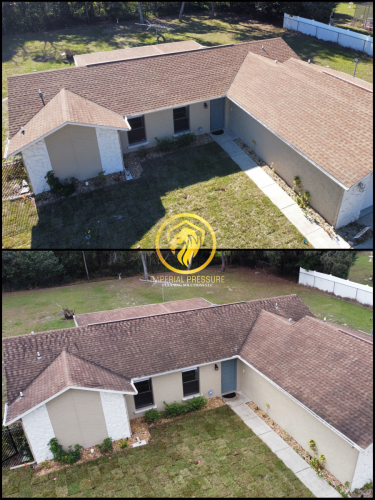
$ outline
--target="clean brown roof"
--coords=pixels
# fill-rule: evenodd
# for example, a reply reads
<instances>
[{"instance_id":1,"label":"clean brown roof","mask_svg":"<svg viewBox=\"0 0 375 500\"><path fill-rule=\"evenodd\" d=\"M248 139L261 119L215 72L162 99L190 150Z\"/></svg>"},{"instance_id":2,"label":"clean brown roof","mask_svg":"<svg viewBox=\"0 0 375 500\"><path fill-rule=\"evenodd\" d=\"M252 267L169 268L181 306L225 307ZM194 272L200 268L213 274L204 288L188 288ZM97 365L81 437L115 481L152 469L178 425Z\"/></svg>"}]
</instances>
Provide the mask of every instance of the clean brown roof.
<instances>
[{"instance_id":1,"label":"clean brown roof","mask_svg":"<svg viewBox=\"0 0 375 500\"><path fill-rule=\"evenodd\" d=\"M107 322L149 316L171 312L175 312L206 307L210 307L211 303L205 299L201 298L194 298L190 299L173 301L163 303L143 305L123 308L112 310L95 312L91 313L76 314L75 319L78 326L86 326L90 324Z\"/></svg>"},{"instance_id":2,"label":"clean brown roof","mask_svg":"<svg viewBox=\"0 0 375 500\"><path fill-rule=\"evenodd\" d=\"M61 352L23 391L24 399L17 397L9 408L7 418L9 420L22 414L30 408L30 401L33 401L34 406L44 401L68 387L79 387L115 390L134 394L135 392L129 379L97 364L86 360L77 355L70 354L64 347ZM37 363L42 361L36 359Z\"/></svg>"},{"instance_id":3,"label":"clean brown roof","mask_svg":"<svg viewBox=\"0 0 375 500\"><path fill-rule=\"evenodd\" d=\"M158 45L147 45L139 47L127 48L120 49L101 52L88 53L74 56L76 66L85 66L89 64L97 64L114 61L140 58L154 55L172 53L193 50L201 48L200 44L192 40L188 40L177 42L165 43Z\"/></svg>"},{"instance_id":4,"label":"clean brown roof","mask_svg":"<svg viewBox=\"0 0 375 500\"><path fill-rule=\"evenodd\" d=\"M96 325L51 331L13 337L3 338L4 365L9 405L8 411L10 415L18 415L11 409L19 397L20 390L24 392L23 407L30 409L40 402L50 397L50 389L42 383L43 378L37 379L61 353L65 349L71 354L128 379L143 377L230 357L240 353L241 347L258 315L263 308L285 317L292 317L295 321L312 313L296 295L290 295L267 299L216 306L181 312L175 312ZM86 382L78 378L74 380L78 386ZM29 394L28 386L39 388ZM37 359L37 351L42 355L42 360ZM56 375L63 377L60 368ZM96 379L101 380L100 372Z\"/></svg>"},{"instance_id":5,"label":"clean brown roof","mask_svg":"<svg viewBox=\"0 0 375 500\"><path fill-rule=\"evenodd\" d=\"M314 70L311 66L293 58L280 64L249 52L229 89L228 96L319 165L349 188L372 171L373 157L373 93L344 81Z\"/></svg>"},{"instance_id":6,"label":"clean brown roof","mask_svg":"<svg viewBox=\"0 0 375 500\"><path fill-rule=\"evenodd\" d=\"M104 107L65 89L61 89L59 93L54 96L24 127L24 134L19 130L9 143L7 155L12 155L29 144L46 135L65 124L79 124L109 127L124 130L130 130L130 126L124 117Z\"/></svg>"},{"instance_id":7,"label":"clean brown roof","mask_svg":"<svg viewBox=\"0 0 375 500\"><path fill-rule=\"evenodd\" d=\"M8 77L9 132L11 139L43 106L38 94L40 88L46 104L63 88L109 109L123 116L142 113L168 107L220 96L226 94L232 81L249 51L283 61L291 57L299 58L292 49L280 38L250 42L227 46L210 47L188 52L167 54L88 67L74 67L12 76ZM263 44L266 51L261 50Z\"/></svg>"},{"instance_id":8,"label":"clean brown roof","mask_svg":"<svg viewBox=\"0 0 375 500\"><path fill-rule=\"evenodd\" d=\"M373 435L373 371L372 345L364 340L360 340L341 332L338 326L307 316L296 322L292 322L265 311L261 311L247 338L241 351L241 356L253 366L358 445L365 448L372 443Z\"/></svg>"}]
</instances>

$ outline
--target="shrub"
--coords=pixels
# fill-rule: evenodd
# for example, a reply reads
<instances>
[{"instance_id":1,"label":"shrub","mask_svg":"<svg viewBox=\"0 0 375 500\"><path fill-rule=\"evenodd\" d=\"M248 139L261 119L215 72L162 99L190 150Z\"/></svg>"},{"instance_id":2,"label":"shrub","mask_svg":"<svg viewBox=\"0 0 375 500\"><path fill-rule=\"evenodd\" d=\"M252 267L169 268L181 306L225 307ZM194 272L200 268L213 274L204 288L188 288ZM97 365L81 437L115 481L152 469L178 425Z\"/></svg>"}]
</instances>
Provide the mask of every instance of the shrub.
<instances>
[{"instance_id":1,"label":"shrub","mask_svg":"<svg viewBox=\"0 0 375 500\"><path fill-rule=\"evenodd\" d=\"M72 449L72 445L69 446L67 451L64 451L61 444L59 444L57 438L52 438L49 442L49 448L53 455L54 461L59 461L64 464L71 464L77 462L81 458L81 454L80 450L84 448L77 444L74 446L74 450Z\"/></svg>"},{"instance_id":2,"label":"shrub","mask_svg":"<svg viewBox=\"0 0 375 500\"><path fill-rule=\"evenodd\" d=\"M190 132L192 133L188 133L178 136L177 139L177 147L179 148L188 146L192 144L197 138L197 137L194 133Z\"/></svg>"},{"instance_id":3,"label":"shrub","mask_svg":"<svg viewBox=\"0 0 375 500\"><path fill-rule=\"evenodd\" d=\"M92 179L93 183L97 185L101 185L105 183L106 182L105 171L103 170L99 172L97 176Z\"/></svg>"},{"instance_id":4,"label":"shrub","mask_svg":"<svg viewBox=\"0 0 375 500\"><path fill-rule=\"evenodd\" d=\"M64 184L57 178L52 170L49 170L44 178L45 178L50 188L50 190L53 194L57 194L63 196L70 196L76 189L76 184L78 181L76 178L72 177L68 180L65 180Z\"/></svg>"},{"instance_id":5,"label":"shrub","mask_svg":"<svg viewBox=\"0 0 375 500\"><path fill-rule=\"evenodd\" d=\"M101 453L104 453L109 452L113 450L112 438L110 437L104 439L102 444L95 445L99 448L99 449Z\"/></svg>"},{"instance_id":6,"label":"shrub","mask_svg":"<svg viewBox=\"0 0 375 500\"><path fill-rule=\"evenodd\" d=\"M166 138L160 140L156 137L155 137L157 144L155 148L157 152L158 151L165 152L174 149L175 145L175 143L172 139Z\"/></svg>"},{"instance_id":7,"label":"shrub","mask_svg":"<svg viewBox=\"0 0 375 500\"><path fill-rule=\"evenodd\" d=\"M167 418L171 418L179 415L184 414L187 412L187 405L183 403L173 402L175 403L168 404L164 401L165 408L164 412L164 416Z\"/></svg>"},{"instance_id":8,"label":"shrub","mask_svg":"<svg viewBox=\"0 0 375 500\"><path fill-rule=\"evenodd\" d=\"M145 419L147 423L151 423L161 418L161 412L159 412L155 409L151 409L145 412Z\"/></svg>"},{"instance_id":9,"label":"shrub","mask_svg":"<svg viewBox=\"0 0 375 500\"><path fill-rule=\"evenodd\" d=\"M129 444L129 441L128 441L124 439L121 439L118 441L120 445L121 450L122 449L126 448Z\"/></svg>"},{"instance_id":10,"label":"shrub","mask_svg":"<svg viewBox=\"0 0 375 500\"><path fill-rule=\"evenodd\" d=\"M373 481L371 480L362 487L366 490L373 489Z\"/></svg>"},{"instance_id":11,"label":"shrub","mask_svg":"<svg viewBox=\"0 0 375 500\"><path fill-rule=\"evenodd\" d=\"M202 396L197 396L199 397L195 397L187 401L187 407L189 412L191 411L195 411L199 410L204 407L203 406L207 405L207 399Z\"/></svg>"}]
</instances>

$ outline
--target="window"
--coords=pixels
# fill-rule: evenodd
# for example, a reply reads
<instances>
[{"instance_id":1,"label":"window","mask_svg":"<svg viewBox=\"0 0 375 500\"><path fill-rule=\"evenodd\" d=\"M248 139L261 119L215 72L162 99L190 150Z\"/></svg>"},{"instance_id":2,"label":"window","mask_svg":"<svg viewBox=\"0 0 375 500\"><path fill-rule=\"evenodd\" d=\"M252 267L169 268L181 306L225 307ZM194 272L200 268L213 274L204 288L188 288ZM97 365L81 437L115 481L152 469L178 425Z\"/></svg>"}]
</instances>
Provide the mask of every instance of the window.
<instances>
[{"instance_id":1,"label":"window","mask_svg":"<svg viewBox=\"0 0 375 500\"><path fill-rule=\"evenodd\" d=\"M153 399L151 383L151 379L141 380L143 381L135 382L134 385L138 391L138 395L134 395L135 407L137 409L148 406L153 405Z\"/></svg>"},{"instance_id":2,"label":"window","mask_svg":"<svg viewBox=\"0 0 375 500\"><path fill-rule=\"evenodd\" d=\"M130 124L131 129L128 133L128 139L129 145L138 143L142 142L146 140L145 128L144 123L144 119L143 115L135 118L129 118L128 120L129 126Z\"/></svg>"},{"instance_id":3,"label":"window","mask_svg":"<svg viewBox=\"0 0 375 500\"><path fill-rule=\"evenodd\" d=\"M199 381L198 368L195 368L195 369L182 372L183 386L183 393L184 397L194 394L198 394L199 392Z\"/></svg>"},{"instance_id":4,"label":"window","mask_svg":"<svg viewBox=\"0 0 375 500\"><path fill-rule=\"evenodd\" d=\"M174 132L175 134L181 132L190 130L189 129L189 119L188 106L184 106L186 107L182 107L173 109L174 128Z\"/></svg>"}]
</instances>

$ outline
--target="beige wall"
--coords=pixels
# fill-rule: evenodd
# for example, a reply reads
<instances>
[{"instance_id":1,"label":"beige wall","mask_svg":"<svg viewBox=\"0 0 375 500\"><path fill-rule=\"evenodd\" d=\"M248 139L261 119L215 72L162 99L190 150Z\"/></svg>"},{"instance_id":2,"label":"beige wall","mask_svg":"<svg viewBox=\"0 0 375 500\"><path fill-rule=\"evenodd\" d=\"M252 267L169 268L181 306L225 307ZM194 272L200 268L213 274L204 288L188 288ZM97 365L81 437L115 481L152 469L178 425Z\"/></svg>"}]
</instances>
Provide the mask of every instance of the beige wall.
<instances>
[{"instance_id":1,"label":"beige wall","mask_svg":"<svg viewBox=\"0 0 375 500\"><path fill-rule=\"evenodd\" d=\"M70 445L80 444L85 448L101 443L108 435L99 392L94 391L70 389L47 403L46 404L47 409L55 435L61 445L66 448Z\"/></svg>"},{"instance_id":2,"label":"beige wall","mask_svg":"<svg viewBox=\"0 0 375 500\"><path fill-rule=\"evenodd\" d=\"M146 138L149 143L144 146L146 147L152 147L156 145L155 137L162 139L167 137L172 138L174 134L173 109L169 109L160 111L144 114L144 120L146 131ZM199 135L198 129L202 127L202 134L209 133L210 127L210 101L207 100L207 109L204 108L204 102L189 105L189 129L197 135ZM139 149L136 147L132 148L128 148L128 143L127 132L120 132L120 140L123 154Z\"/></svg>"},{"instance_id":3,"label":"beige wall","mask_svg":"<svg viewBox=\"0 0 375 500\"><path fill-rule=\"evenodd\" d=\"M358 455L358 451L316 418L252 369L238 359L238 367L240 371L240 382L239 389L262 409L278 424L284 429L307 451L310 438L316 442L318 455L324 454L326 458L326 469L329 471L343 483L352 481ZM270 405L267 411L266 402Z\"/></svg>"},{"instance_id":4,"label":"beige wall","mask_svg":"<svg viewBox=\"0 0 375 500\"><path fill-rule=\"evenodd\" d=\"M55 174L59 179L63 180L71 177L75 177L79 180L85 180L96 176L102 169L101 161L95 128L82 126L71 125L67 125L45 138L45 141L53 169Z\"/></svg>"},{"instance_id":5,"label":"beige wall","mask_svg":"<svg viewBox=\"0 0 375 500\"><path fill-rule=\"evenodd\" d=\"M182 371L163 375L152 378L152 383L154 403L157 407L158 411L164 411L164 406L163 401L169 404L175 401L182 402L183 396ZM217 363L219 367L219 371L215 371L214 364L206 365L199 368L199 387L200 393L207 398L221 396L221 368L220 363ZM128 408L129 419L133 419L143 415L145 412L135 413L134 396L126 395L125 398L127 410ZM214 390L212 396L207 395L210 390Z\"/></svg>"},{"instance_id":6,"label":"beige wall","mask_svg":"<svg viewBox=\"0 0 375 500\"><path fill-rule=\"evenodd\" d=\"M238 106L230 101L228 127L239 136L246 144L254 149L255 153L270 166L272 162L276 173L281 176L288 185L292 187L295 175L300 177L304 191L309 191L311 195L310 205L327 220L330 224L335 225L344 191L337 183L313 165L261 124L250 116ZM257 144L252 146L253 139Z\"/></svg>"}]
</instances>

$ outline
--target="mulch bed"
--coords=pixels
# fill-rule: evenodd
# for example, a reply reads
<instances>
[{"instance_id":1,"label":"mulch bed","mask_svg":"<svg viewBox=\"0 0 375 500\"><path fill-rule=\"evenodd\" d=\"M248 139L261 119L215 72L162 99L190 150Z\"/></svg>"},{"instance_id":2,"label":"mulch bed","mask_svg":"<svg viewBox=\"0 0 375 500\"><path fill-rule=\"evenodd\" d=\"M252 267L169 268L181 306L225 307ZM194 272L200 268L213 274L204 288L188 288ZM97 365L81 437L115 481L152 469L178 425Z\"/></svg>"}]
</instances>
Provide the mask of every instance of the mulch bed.
<instances>
[{"instance_id":1,"label":"mulch bed","mask_svg":"<svg viewBox=\"0 0 375 500\"><path fill-rule=\"evenodd\" d=\"M157 152L154 147L147 149L143 152L134 151L134 152L123 154L125 169L129 171L134 179L141 177L143 173L143 169L141 164L145 161L163 157L176 151L176 149L166 152ZM99 189L104 188L104 191L108 187L123 182L128 182L124 171L106 175L105 176L105 183L99 185L95 183L94 178L87 180L79 181L76 186L76 191L68 198ZM55 202L66 197L47 192L36 195L35 198L30 198L31 202L36 205L37 208L47 204ZM194 143L181 149L182 150L214 142L209 134L199 135ZM87 181L89 185L85 185Z\"/></svg>"},{"instance_id":2,"label":"mulch bed","mask_svg":"<svg viewBox=\"0 0 375 500\"><path fill-rule=\"evenodd\" d=\"M353 241L353 238L359 231L365 227L365 226L355 223L350 224L337 230L336 230L319 214L313 208L309 207L306 214L307 219L323 228L331 238L336 238L338 234L347 241L348 241L350 245L361 243L372 237L372 231L368 230L363 237ZM236 139L234 142L245 151L248 156L252 158L254 162L264 170L294 201L296 192L269 166L249 147L240 139Z\"/></svg>"},{"instance_id":3,"label":"mulch bed","mask_svg":"<svg viewBox=\"0 0 375 500\"><path fill-rule=\"evenodd\" d=\"M182 418L185 415L181 415L171 418L163 418L151 424L146 423L144 416L130 420L130 425L132 434L128 440L129 444L127 448L133 447L133 444L137 442L137 436L141 441L145 440L147 444L151 441L151 434L149 429L156 426ZM81 458L74 464L79 464L87 461L94 460L103 456L111 456L115 453L124 450L120 448L120 441L112 441L113 449L111 452L101 453L96 446L81 450ZM35 475L39 476L47 474L69 467L69 464L60 464L59 462L55 462L51 459L46 461L46 466L39 464L34 466ZM205 411L222 406L225 406L225 402L221 398L215 397L207 400L207 405L198 411Z\"/></svg>"}]
</instances>

